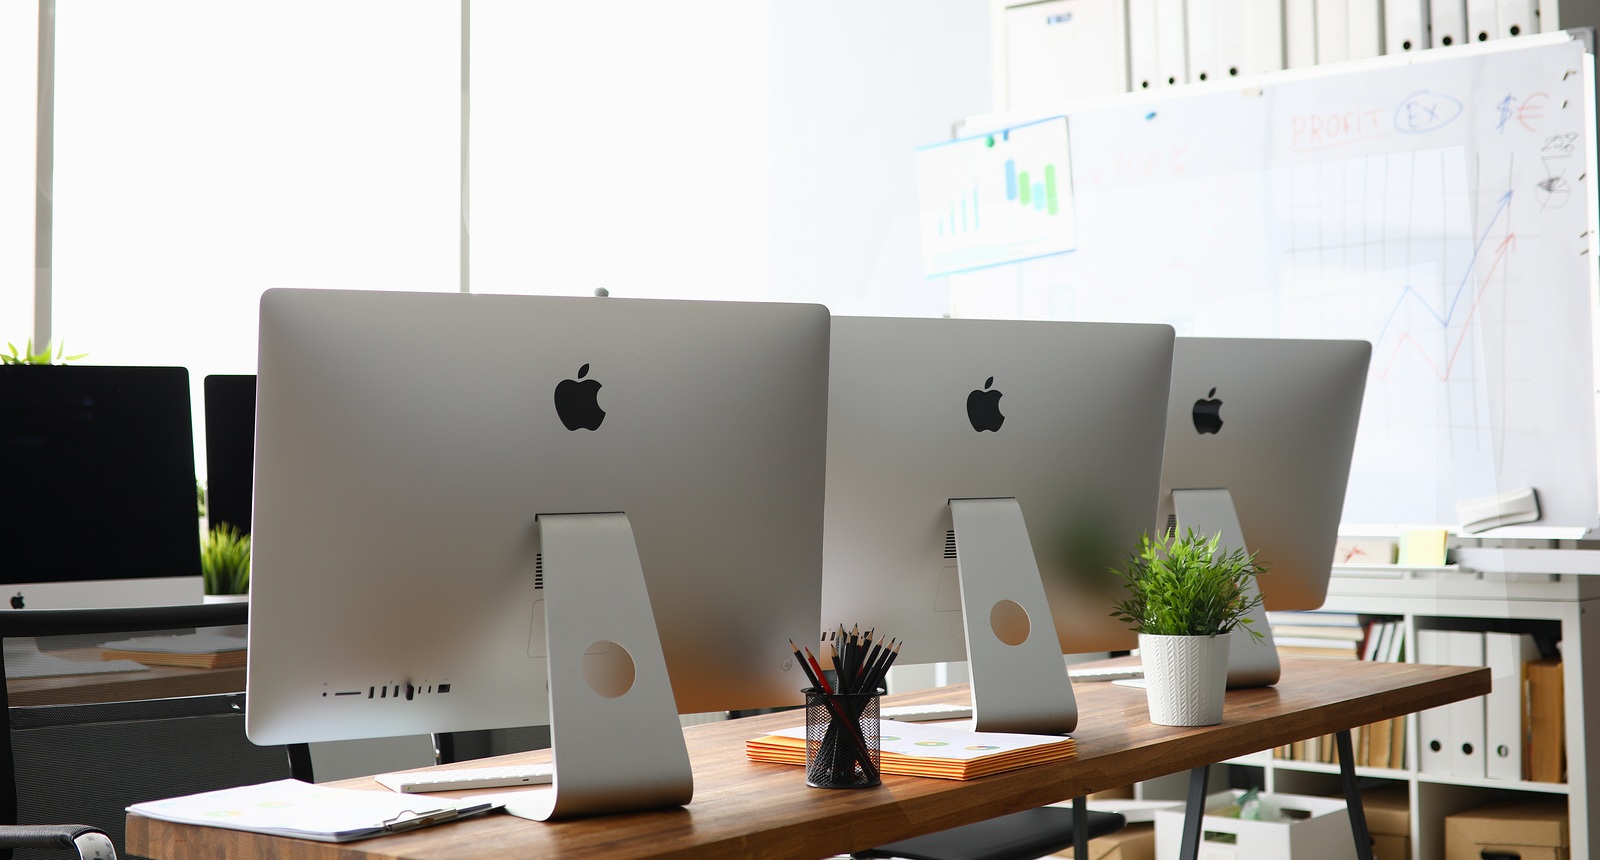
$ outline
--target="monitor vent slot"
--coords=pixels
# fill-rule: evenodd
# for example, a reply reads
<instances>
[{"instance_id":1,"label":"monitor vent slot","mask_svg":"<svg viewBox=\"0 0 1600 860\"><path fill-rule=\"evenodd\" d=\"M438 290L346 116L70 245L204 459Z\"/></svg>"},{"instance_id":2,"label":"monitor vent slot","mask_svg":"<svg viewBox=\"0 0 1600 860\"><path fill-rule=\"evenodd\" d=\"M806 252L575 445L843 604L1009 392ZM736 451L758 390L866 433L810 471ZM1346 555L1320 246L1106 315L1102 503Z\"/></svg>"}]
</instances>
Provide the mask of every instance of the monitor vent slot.
<instances>
[{"instance_id":1,"label":"monitor vent slot","mask_svg":"<svg viewBox=\"0 0 1600 860\"><path fill-rule=\"evenodd\" d=\"M535 568L534 575L535 587L538 591L544 589L544 577L542 553L536 553L535 558Z\"/></svg>"},{"instance_id":2,"label":"monitor vent slot","mask_svg":"<svg viewBox=\"0 0 1600 860\"><path fill-rule=\"evenodd\" d=\"M948 530L946 534L944 547L943 558L948 559L956 559L957 557L955 534L953 530Z\"/></svg>"},{"instance_id":3,"label":"monitor vent slot","mask_svg":"<svg viewBox=\"0 0 1600 860\"><path fill-rule=\"evenodd\" d=\"M1165 537L1170 539L1176 536L1177 530L1177 518L1175 514L1169 514L1167 520L1164 532Z\"/></svg>"}]
</instances>

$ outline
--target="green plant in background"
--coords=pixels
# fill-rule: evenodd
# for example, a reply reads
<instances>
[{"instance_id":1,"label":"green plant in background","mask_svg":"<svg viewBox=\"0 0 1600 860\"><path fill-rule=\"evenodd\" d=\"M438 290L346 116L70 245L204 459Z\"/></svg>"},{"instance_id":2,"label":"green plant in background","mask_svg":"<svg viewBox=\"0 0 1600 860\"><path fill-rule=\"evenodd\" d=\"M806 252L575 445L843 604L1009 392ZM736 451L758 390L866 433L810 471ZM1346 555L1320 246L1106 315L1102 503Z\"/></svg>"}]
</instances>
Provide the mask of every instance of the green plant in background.
<instances>
[{"instance_id":1,"label":"green plant in background","mask_svg":"<svg viewBox=\"0 0 1600 860\"><path fill-rule=\"evenodd\" d=\"M1135 632L1154 635L1211 636L1228 633L1237 628L1246 630L1259 641L1263 633L1250 627L1246 615L1263 603L1260 593L1248 597L1250 581L1267 570L1241 548L1228 554L1217 551L1221 534L1207 538L1189 530L1180 538L1173 531L1156 540L1142 533L1138 549L1130 554L1125 569L1113 571L1122 579L1129 596L1116 603L1112 615L1130 625Z\"/></svg>"},{"instance_id":2,"label":"green plant in background","mask_svg":"<svg viewBox=\"0 0 1600 860\"><path fill-rule=\"evenodd\" d=\"M210 529L201 546L201 563L204 592L210 595L248 594L250 571L251 538L230 524L222 523Z\"/></svg>"},{"instance_id":3,"label":"green plant in background","mask_svg":"<svg viewBox=\"0 0 1600 860\"><path fill-rule=\"evenodd\" d=\"M64 355L64 342L57 346L54 357L52 356L50 344L46 343L43 350L37 353L34 352L33 342L30 338L26 343L26 348L20 352L14 343L7 342L8 352L0 352L0 364L31 365L48 365L84 359L88 354Z\"/></svg>"}]
</instances>

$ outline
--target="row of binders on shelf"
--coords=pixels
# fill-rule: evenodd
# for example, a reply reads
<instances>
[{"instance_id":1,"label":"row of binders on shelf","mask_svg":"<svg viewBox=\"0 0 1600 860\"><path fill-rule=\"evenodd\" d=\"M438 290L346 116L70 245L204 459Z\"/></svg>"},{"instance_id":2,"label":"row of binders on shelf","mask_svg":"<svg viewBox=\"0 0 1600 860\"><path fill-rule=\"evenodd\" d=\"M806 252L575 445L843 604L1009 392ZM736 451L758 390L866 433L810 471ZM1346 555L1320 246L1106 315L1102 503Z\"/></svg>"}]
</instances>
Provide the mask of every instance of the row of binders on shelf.
<instances>
[{"instance_id":1,"label":"row of binders on shelf","mask_svg":"<svg viewBox=\"0 0 1600 860\"><path fill-rule=\"evenodd\" d=\"M1524 633L1417 628L1414 655L1408 653L1407 626L1401 619L1328 612L1269 612L1268 617L1279 653L1289 656L1467 666L1490 668L1493 689L1489 695L1422 712L1417 717L1419 749L1415 765L1423 772L1455 777L1558 783L1565 782L1565 710L1561 659L1545 655L1534 636ZM1351 735L1358 766L1398 769L1405 768L1405 716L1357 728ZM1278 747L1274 756L1287 760L1339 763L1332 735Z\"/></svg>"},{"instance_id":2,"label":"row of binders on shelf","mask_svg":"<svg viewBox=\"0 0 1600 860\"><path fill-rule=\"evenodd\" d=\"M1492 678L1492 691L1486 696L1422 712L1418 717L1420 747L1418 765L1420 771L1458 777L1558 783L1565 782L1565 726L1562 661L1544 656L1532 635L1510 632L1421 629L1417 630L1417 661L1421 663L1489 667Z\"/></svg>"},{"instance_id":3,"label":"row of binders on shelf","mask_svg":"<svg viewBox=\"0 0 1600 860\"><path fill-rule=\"evenodd\" d=\"M1403 662L1406 657L1406 628L1404 622L1396 618L1372 618L1354 614L1323 612L1268 612L1268 618L1279 653L1286 656L1389 662ZM1398 769L1405 767L1406 718L1402 716L1355 728L1351 738L1357 766ZM1338 764L1339 759L1334 735L1329 734L1277 748L1273 753L1278 759Z\"/></svg>"},{"instance_id":4,"label":"row of binders on shelf","mask_svg":"<svg viewBox=\"0 0 1600 860\"><path fill-rule=\"evenodd\" d=\"M1558 27L1553 20L1541 28L1537 0L1173 0L1127 0L1128 62L1132 90L1309 66L1536 33Z\"/></svg>"}]
</instances>

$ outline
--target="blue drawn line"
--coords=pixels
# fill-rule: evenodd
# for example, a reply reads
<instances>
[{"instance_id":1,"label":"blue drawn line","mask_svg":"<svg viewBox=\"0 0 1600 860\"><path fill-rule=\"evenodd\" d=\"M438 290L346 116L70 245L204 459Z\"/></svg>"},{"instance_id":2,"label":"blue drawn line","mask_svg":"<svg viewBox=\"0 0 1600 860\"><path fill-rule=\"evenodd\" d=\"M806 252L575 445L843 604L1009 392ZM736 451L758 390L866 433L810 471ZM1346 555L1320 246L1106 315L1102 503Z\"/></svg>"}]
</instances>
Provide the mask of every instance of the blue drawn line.
<instances>
[{"instance_id":1,"label":"blue drawn line","mask_svg":"<svg viewBox=\"0 0 1600 860\"><path fill-rule=\"evenodd\" d=\"M1499 218L1508 209L1513 192L1509 190L1500 199L1497 209L1474 248L1466 270L1449 305L1448 311L1442 316L1430 305L1426 299L1409 284L1405 287L1382 327L1375 343L1383 342L1388 329L1401 309L1408 294L1415 297L1443 328L1448 328L1467 286L1473 275L1477 259L1482 249Z\"/></svg>"}]
</instances>

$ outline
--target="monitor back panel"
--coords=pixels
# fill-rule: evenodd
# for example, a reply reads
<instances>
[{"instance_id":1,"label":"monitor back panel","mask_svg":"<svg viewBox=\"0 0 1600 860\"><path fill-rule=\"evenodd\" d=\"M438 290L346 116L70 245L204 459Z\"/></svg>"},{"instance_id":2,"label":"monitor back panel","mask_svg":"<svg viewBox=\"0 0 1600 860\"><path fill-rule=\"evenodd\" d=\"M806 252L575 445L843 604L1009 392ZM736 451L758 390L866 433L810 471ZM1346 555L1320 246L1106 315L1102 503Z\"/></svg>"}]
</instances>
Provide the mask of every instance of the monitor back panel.
<instances>
[{"instance_id":1,"label":"monitor back panel","mask_svg":"<svg viewBox=\"0 0 1600 860\"><path fill-rule=\"evenodd\" d=\"M272 291L262 301L250 673L251 735L259 741L331 739L526 725L544 722L546 676L536 514L622 511L630 517L680 712L797 703L805 683L785 640L816 635L819 618L828 320L821 306L444 294ZM592 416L557 414L556 389L581 382L599 382L600 427L585 429Z\"/></svg>"},{"instance_id":2,"label":"monitor back panel","mask_svg":"<svg viewBox=\"0 0 1600 860\"><path fill-rule=\"evenodd\" d=\"M826 623L858 624L906 639L901 662L955 661L966 657L949 498L1014 497L1019 501L1064 652L1095 651L1134 647L1134 636L1109 616L1119 585L1108 569L1122 561L1154 519L1174 332L1168 326L1051 322L836 317L833 321L823 616Z\"/></svg>"},{"instance_id":3,"label":"monitor back panel","mask_svg":"<svg viewBox=\"0 0 1600 860\"><path fill-rule=\"evenodd\" d=\"M1176 342L1158 526L1166 528L1171 514L1172 489L1229 489L1249 549L1272 570L1259 581L1269 609L1311 609L1325 601L1372 347L1366 341L1275 339L1181 338Z\"/></svg>"}]
</instances>

